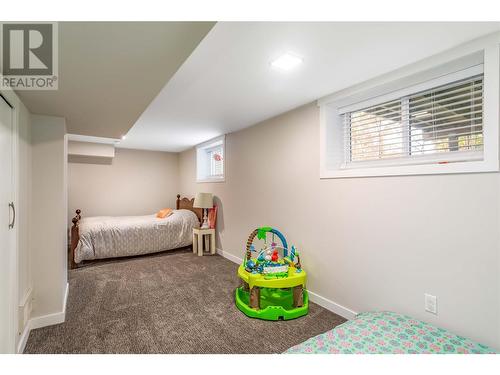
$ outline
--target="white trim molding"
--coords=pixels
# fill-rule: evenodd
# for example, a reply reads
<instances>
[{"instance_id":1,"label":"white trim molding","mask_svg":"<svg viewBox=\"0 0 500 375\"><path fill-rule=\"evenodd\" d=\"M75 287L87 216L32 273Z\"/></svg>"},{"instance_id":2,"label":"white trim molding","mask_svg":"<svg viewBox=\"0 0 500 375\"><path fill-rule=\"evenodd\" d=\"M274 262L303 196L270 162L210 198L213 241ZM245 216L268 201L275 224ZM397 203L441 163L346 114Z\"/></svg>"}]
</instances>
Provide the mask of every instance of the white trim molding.
<instances>
[{"instance_id":1,"label":"white trim molding","mask_svg":"<svg viewBox=\"0 0 500 375\"><path fill-rule=\"evenodd\" d=\"M16 350L17 350L17 354L21 354L24 352L29 335L31 331L30 322L31 321L28 321L24 328L23 332L22 333L19 338L18 343Z\"/></svg>"},{"instance_id":2,"label":"white trim molding","mask_svg":"<svg viewBox=\"0 0 500 375\"><path fill-rule=\"evenodd\" d=\"M345 318L346 319L351 320L355 318L358 313L333 301L326 298L318 294L308 290L309 300L321 306L326 309L335 313Z\"/></svg>"},{"instance_id":3,"label":"white trim molding","mask_svg":"<svg viewBox=\"0 0 500 375\"><path fill-rule=\"evenodd\" d=\"M67 302L69 291L69 283L67 283L64 294L63 305L62 311L50 314L34 317L29 320L26 325L19 339L17 347L17 353L19 354L23 353L31 330L40 328L52 325L65 323Z\"/></svg>"},{"instance_id":4,"label":"white trim molding","mask_svg":"<svg viewBox=\"0 0 500 375\"><path fill-rule=\"evenodd\" d=\"M341 316L346 319L350 320L354 319L357 314L358 313L354 311L337 303L326 298L314 292L309 289L307 289L309 300L321 306L326 309L335 313ZM225 251L217 247L216 252L223 257L237 264L242 264L243 259Z\"/></svg>"},{"instance_id":5,"label":"white trim molding","mask_svg":"<svg viewBox=\"0 0 500 375\"><path fill-rule=\"evenodd\" d=\"M30 328L33 329L41 328L47 326L63 323L65 320L67 300L69 291L69 285L67 282L66 286L64 298L63 303L63 308L61 312L58 312L41 316L35 317L30 320Z\"/></svg>"},{"instance_id":6,"label":"white trim molding","mask_svg":"<svg viewBox=\"0 0 500 375\"><path fill-rule=\"evenodd\" d=\"M227 252L223 251L222 249L216 248L216 252L223 257L233 262L233 263L240 264L243 262L243 259L236 256Z\"/></svg>"},{"instance_id":7,"label":"white trim molding","mask_svg":"<svg viewBox=\"0 0 500 375\"><path fill-rule=\"evenodd\" d=\"M25 293L19 304L18 309L18 327L17 350L18 353L23 351L29 334L30 329L29 328L30 324L29 323L32 310L32 300L33 290L31 286Z\"/></svg>"}]
</instances>

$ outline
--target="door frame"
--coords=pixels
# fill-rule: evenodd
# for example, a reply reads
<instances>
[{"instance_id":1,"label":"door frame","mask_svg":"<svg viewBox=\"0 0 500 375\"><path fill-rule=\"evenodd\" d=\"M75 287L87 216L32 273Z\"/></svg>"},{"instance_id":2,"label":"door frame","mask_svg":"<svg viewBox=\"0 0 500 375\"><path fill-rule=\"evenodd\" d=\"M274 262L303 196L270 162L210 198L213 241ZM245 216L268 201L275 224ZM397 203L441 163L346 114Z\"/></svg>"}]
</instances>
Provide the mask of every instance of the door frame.
<instances>
[{"instance_id":1,"label":"door frame","mask_svg":"<svg viewBox=\"0 0 500 375\"><path fill-rule=\"evenodd\" d=\"M18 222L17 218L11 236L12 241L10 251L12 252L9 257L9 275L10 297L8 302L9 310L9 353L17 353L18 325L18 306L19 282L18 273L19 255ZM19 106L17 105L19 100L13 91L4 90L0 90L0 100L4 100L11 108L12 134L12 200L17 208L18 196L19 166L18 150L19 144L18 134L19 126Z\"/></svg>"}]
</instances>

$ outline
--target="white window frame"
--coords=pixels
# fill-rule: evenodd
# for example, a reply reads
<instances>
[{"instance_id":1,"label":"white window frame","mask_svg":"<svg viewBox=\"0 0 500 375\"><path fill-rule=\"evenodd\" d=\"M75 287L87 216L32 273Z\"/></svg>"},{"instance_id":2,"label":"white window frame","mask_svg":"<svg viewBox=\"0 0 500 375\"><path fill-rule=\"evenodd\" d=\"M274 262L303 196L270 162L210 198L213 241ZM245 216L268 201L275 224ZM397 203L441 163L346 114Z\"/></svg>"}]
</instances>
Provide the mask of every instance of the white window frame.
<instances>
[{"instance_id":1,"label":"white window frame","mask_svg":"<svg viewBox=\"0 0 500 375\"><path fill-rule=\"evenodd\" d=\"M494 172L499 171L499 133L500 71L499 40L482 48L472 47L471 51L464 50L462 55L453 50L385 76L329 96L318 101L320 109L320 178L338 178L461 173ZM483 104L483 133L484 145L482 159L473 158L463 162L465 154L457 155L462 160L454 159L454 155L448 155L447 159L450 163L443 163L442 155L370 161L362 162L346 168L343 142L344 136L343 118L342 114L382 103L435 87L470 77L480 73L484 73Z\"/></svg>"},{"instance_id":2,"label":"white window frame","mask_svg":"<svg viewBox=\"0 0 500 375\"><path fill-rule=\"evenodd\" d=\"M226 166L225 162L226 158L225 141L225 135L223 135L212 139L196 146L196 181L200 183L213 182L224 182L225 180ZM207 156L208 151L214 148L220 146L222 147L222 167L223 171L222 175L215 176L210 174L211 168L211 160Z\"/></svg>"}]
</instances>

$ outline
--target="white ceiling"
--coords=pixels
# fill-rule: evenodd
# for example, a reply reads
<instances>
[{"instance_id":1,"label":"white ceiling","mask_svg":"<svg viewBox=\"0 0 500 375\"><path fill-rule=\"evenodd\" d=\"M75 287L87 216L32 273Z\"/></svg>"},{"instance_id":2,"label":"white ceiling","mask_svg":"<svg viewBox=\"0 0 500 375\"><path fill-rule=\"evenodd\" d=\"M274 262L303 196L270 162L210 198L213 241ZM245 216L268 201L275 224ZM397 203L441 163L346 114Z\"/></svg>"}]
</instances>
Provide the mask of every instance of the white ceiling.
<instances>
[{"instance_id":1,"label":"white ceiling","mask_svg":"<svg viewBox=\"0 0 500 375\"><path fill-rule=\"evenodd\" d=\"M124 147L168 151L180 151L219 135L239 130L334 92L435 54L472 39L500 29L500 23L274 23L270 22L254 23L233 23L221 22L214 27L144 112L118 147ZM291 52L303 58L303 63L295 70L287 73L270 68L270 62L284 52Z\"/></svg>"},{"instance_id":2,"label":"white ceiling","mask_svg":"<svg viewBox=\"0 0 500 375\"><path fill-rule=\"evenodd\" d=\"M119 138L131 128L142 113L213 26L214 22L62 22L58 24L59 44L59 89L52 91L18 91L17 94L32 113L65 117L68 133L102 137Z\"/></svg>"}]
</instances>

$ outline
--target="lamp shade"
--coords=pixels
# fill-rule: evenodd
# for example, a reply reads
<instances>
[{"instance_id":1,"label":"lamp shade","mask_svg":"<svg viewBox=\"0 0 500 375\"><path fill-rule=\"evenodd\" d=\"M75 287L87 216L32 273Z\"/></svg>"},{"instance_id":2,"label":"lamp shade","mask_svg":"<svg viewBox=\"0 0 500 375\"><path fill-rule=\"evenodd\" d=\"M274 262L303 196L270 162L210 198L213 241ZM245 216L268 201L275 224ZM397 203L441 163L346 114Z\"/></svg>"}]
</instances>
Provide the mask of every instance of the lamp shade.
<instances>
[{"instance_id":1,"label":"lamp shade","mask_svg":"<svg viewBox=\"0 0 500 375\"><path fill-rule=\"evenodd\" d=\"M193 205L193 207L198 208L212 208L213 206L213 197L211 193L197 193Z\"/></svg>"}]
</instances>

